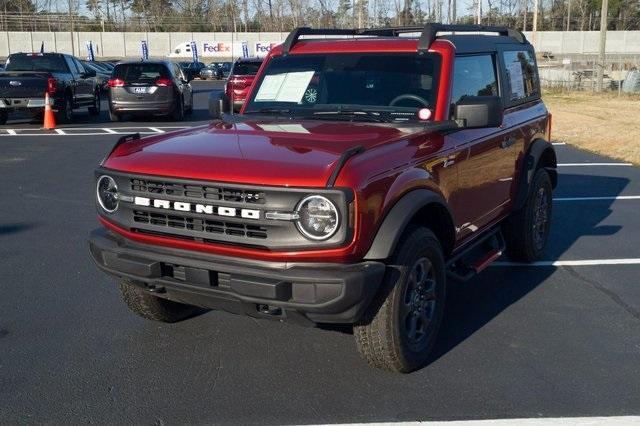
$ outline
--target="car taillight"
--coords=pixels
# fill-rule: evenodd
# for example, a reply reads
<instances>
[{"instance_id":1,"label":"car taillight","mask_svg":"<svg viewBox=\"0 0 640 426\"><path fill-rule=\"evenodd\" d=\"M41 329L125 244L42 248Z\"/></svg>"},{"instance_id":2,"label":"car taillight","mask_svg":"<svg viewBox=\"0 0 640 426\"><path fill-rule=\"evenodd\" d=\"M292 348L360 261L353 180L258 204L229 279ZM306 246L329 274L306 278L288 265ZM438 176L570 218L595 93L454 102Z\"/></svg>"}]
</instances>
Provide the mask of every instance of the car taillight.
<instances>
[{"instance_id":1,"label":"car taillight","mask_svg":"<svg viewBox=\"0 0 640 426\"><path fill-rule=\"evenodd\" d=\"M51 95L54 94L57 90L57 81L55 78L51 77L50 76L47 80L47 90L46 88L47 93Z\"/></svg>"},{"instance_id":2,"label":"car taillight","mask_svg":"<svg viewBox=\"0 0 640 426\"><path fill-rule=\"evenodd\" d=\"M111 87L123 87L125 83L123 80L116 78L114 79L109 79L108 82L108 86Z\"/></svg>"},{"instance_id":3,"label":"car taillight","mask_svg":"<svg viewBox=\"0 0 640 426\"><path fill-rule=\"evenodd\" d=\"M158 86L164 87L169 86L172 84L172 80L168 78L159 78L155 81L155 85Z\"/></svg>"}]
</instances>

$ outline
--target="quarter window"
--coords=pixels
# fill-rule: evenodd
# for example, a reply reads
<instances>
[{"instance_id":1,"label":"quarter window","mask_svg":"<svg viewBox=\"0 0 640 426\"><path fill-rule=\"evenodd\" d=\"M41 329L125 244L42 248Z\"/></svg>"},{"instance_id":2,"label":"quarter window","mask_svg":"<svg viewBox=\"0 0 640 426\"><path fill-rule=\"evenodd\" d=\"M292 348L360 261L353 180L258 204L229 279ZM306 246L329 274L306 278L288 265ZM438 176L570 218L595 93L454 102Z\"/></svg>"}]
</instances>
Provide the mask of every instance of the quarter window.
<instances>
[{"instance_id":1,"label":"quarter window","mask_svg":"<svg viewBox=\"0 0 640 426\"><path fill-rule=\"evenodd\" d=\"M454 75L451 102L456 103L466 96L498 96L498 88L493 57L490 55L475 55L473 56L464 56L456 57L454 67Z\"/></svg>"},{"instance_id":2,"label":"quarter window","mask_svg":"<svg viewBox=\"0 0 640 426\"><path fill-rule=\"evenodd\" d=\"M538 81L535 61L532 52L528 51L503 51L503 57L507 76L506 81L506 89L508 93L508 99L513 102L539 95Z\"/></svg>"}]
</instances>

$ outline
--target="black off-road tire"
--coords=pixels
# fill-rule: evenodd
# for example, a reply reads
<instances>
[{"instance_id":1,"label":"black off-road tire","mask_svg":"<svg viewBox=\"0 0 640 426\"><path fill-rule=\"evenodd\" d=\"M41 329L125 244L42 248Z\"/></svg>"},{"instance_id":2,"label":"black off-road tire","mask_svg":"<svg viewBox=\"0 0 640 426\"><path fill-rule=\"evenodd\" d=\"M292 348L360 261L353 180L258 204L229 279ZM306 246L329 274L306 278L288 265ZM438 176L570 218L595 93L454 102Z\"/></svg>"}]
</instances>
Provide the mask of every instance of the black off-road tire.
<instances>
[{"instance_id":1,"label":"black off-road tire","mask_svg":"<svg viewBox=\"0 0 640 426\"><path fill-rule=\"evenodd\" d=\"M404 235L390 261L389 270L385 277L380 291L358 323L354 325L354 335L358 350L363 358L372 366L390 371L408 373L425 365L432 350L441 324L444 310L446 279L444 258L441 245L432 231L423 227L409 229ZM418 291L417 279L412 279L416 266L427 260L430 270L423 270L431 282ZM415 338L411 339L409 330L415 316L420 323L420 327L423 331L421 339L417 339L418 334L413 333ZM415 310L419 303L423 309L416 314Z\"/></svg>"},{"instance_id":2,"label":"black off-road tire","mask_svg":"<svg viewBox=\"0 0 640 426\"><path fill-rule=\"evenodd\" d=\"M155 321L170 323L176 322L192 316L200 309L197 307L176 302L161 298L148 293L127 280L123 279L118 283L124 300L130 310L143 318Z\"/></svg>"},{"instance_id":3,"label":"black off-road tire","mask_svg":"<svg viewBox=\"0 0 640 426\"><path fill-rule=\"evenodd\" d=\"M542 257L548 238L550 228L552 212L552 184L548 172L544 169L538 169L534 175L528 196L524 206L507 218L503 225L503 231L506 243L506 253L513 261L530 262L538 260Z\"/></svg>"}]
</instances>

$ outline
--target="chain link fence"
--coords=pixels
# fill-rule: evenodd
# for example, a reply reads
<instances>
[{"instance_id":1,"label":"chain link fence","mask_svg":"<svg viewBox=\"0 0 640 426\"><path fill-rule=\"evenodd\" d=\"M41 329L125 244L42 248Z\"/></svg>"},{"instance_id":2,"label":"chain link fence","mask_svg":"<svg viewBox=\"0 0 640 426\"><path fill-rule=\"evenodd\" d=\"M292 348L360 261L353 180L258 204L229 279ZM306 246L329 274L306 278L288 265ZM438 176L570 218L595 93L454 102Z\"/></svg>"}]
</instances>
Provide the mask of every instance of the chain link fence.
<instances>
[{"instance_id":1,"label":"chain link fence","mask_svg":"<svg viewBox=\"0 0 640 426\"><path fill-rule=\"evenodd\" d=\"M547 89L567 91L596 91L598 70L602 66L597 55L581 54L573 54L557 56L550 52L538 52L538 62L541 85ZM640 84L636 84L636 80L640 80L640 54L607 54L605 59L603 86L604 90L609 91L640 93Z\"/></svg>"}]
</instances>

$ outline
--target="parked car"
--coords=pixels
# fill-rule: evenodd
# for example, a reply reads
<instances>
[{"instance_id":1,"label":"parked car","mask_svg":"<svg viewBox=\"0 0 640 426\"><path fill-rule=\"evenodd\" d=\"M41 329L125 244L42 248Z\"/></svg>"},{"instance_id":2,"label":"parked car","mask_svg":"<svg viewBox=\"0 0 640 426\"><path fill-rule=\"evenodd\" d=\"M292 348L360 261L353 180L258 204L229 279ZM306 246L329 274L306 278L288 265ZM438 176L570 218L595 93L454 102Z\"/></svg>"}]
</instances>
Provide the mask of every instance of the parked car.
<instances>
[{"instance_id":1,"label":"parked car","mask_svg":"<svg viewBox=\"0 0 640 426\"><path fill-rule=\"evenodd\" d=\"M57 53L14 53L7 58L5 71L0 76L0 124L6 123L9 113L15 111L22 111L34 116L42 113L45 105L45 93L49 94L52 106L56 113L57 122L68 122L72 120L74 110L83 107L87 107L90 115L98 115L100 111L100 91L95 72L91 69L86 69L78 59L70 55Z\"/></svg>"},{"instance_id":2,"label":"parked car","mask_svg":"<svg viewBox=\"0 0 640 426\"><path fill-rule=\"evenodd\" d=\"M82 65L88 70L93 70L96 74L96 80L101 91L105 91L108 86L108 81L111 75L111 71L107 71L103 68L99 66L94 62L81 60Z\"/></svg>"},{"instance_id":3,"label":"parked car","mask_svg":"<svg viewBox=\"0 0 640 426\"><path fill-rule=\"evenodd\" d=\"M468 281L505 253L514 261L531 262L543 256L552 218L552 193L558 182L556 155L550 140L552 119L542 100L534 49L521 32L503 27L427 24L419 36L411 36L417 29L327 30L300 28L291 33L283 44L272 48L239 113L207 126L142 139L131 135L120 140L95 172L97 210L103 227L90 235L90 252L99 268L117 277L124 300L132 311L149 320L173 322L195 315L195 306L306 325L351 324L358 350L371 366L406 373L428 362L444 314L448 280ZM333 35L325 39L299 37Z\"/></svg>"},{"instance_id":4,"label":"parked car","mask_svg":"<svg viewBox=\"0 0 640 426\"><path fill-rule=\"evenodd\" d=\"M179 63L179 65L182 70L184 74L190 81L198 77L199 77L201 69L205 67L205 64L201 62L192 62L184 61Z\"/></svg>"},{"instance_id":5,"label":"parked car","mask_svg":"<svg viewBox=\"0 0 640 426\"><path fill-rule=\"evenodd\" d=\"M111 121L119 121L124 114L162 116L170 116L175 120L182 120L193 108L193 95L191 86L188 79L177 65L168 61L132 61L118 63L115 67L108 83L109 89L109 109Z\"/></svg>"},{"instance_id":6,"label":"parked car","mask_svg":"<svg viewBox=\"0 0 640 426\"><path fill-rule=\"evenodd\" d=\"M221 79L223 74L222 75L222 71L216 64L212 63L201 69L199 74L200 78L204 80L211 79Z\"/></svg>"},{"instance_id":7,"label":"parked car","mask_svg":"<svg viewBox=\"0 0 640 426\"><path fill-rule=\"evenodd\" d=\"M209 99L209 110L212 118L219 118L222 112L229 112L233 104L233 111L238 112L241 108L248 94L255 77L264 59L254 57L252 58L241 58L236 61L233 66L224 88L224 92L211 92Z\"/></svg>"},{"instance_id":8,"label":"parked car","mask_svg":"<svg viewBox=\"0 0 640 426\"><path fill-rule=\"evenodd\" d=\"M219 79L227 79L230 74L233 63L231 62L216 62L215 64L218 68L218 69L221 73L221 75Z\"/></svg>"}]
</instances>

